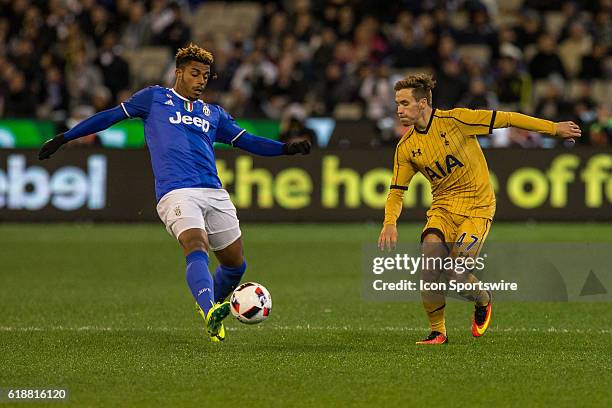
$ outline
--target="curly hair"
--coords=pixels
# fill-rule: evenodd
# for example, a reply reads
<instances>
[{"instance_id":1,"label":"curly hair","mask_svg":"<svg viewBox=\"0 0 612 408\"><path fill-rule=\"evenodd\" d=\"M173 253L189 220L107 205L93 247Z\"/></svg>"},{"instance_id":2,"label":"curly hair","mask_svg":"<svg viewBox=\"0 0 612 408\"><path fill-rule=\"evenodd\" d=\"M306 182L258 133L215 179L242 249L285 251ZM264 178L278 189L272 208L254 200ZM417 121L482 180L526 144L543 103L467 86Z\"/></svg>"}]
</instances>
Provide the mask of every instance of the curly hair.
<instances>
[{"instance_id":1,"label":"curly hair","mask_svg":"<svg viewBox=\"0 0 612 408\"><path fill-rule=\"evenodd\" d=\"M179 49L176 54L176 68L180 68L190 61L195 61L203 63L207 65L211 65L214 60L212 53L192 43L187 46Z\"/></svg>"},{"instance_id":2,"label":"curly hair","mask_svg":"<svg viewBox=\"0 0 612 408\"><path fill-rule=\"evenodd\" d=\"M412 94L416 101L426 98L429 106L432 106L432 90L435 86L436 82L430 74L421 73L419 74L411 75L403 79L396 82L394 89L396 92L402 89L412 89Z\"/></svg>"}]
</instances>

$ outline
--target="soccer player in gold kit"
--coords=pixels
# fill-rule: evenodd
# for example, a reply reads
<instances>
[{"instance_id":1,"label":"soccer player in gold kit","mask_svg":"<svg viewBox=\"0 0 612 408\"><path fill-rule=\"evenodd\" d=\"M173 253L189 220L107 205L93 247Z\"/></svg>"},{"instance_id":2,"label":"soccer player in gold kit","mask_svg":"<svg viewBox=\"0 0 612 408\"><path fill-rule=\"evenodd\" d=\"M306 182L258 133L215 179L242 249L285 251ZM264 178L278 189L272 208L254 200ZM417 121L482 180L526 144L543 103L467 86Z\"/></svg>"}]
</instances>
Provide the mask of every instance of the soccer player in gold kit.
<instances>
[{"instance_id":1,"label":"soccer player in gold kit","mask_svg":"<svg viewBox=\"0 0 612 408\"><path fill-rule=\"evenodd\" d=\"M397 144L394 160L393 177L385 207L384 225L377 242L380 249L394 249L398 238L396 224L402 208L403 195L416 172L421 172L431 183L433 202L427 213L427 221L421 236L422 250L425 257L477 257L488 234L495 211L495 199L486 160L475 136L491 134L493 128L515 127L568 139L582 136L580 128L574 122L561 122L557 123L512 112L457 108L449 110L440 110L432 107L432 90L436 83L430 75L417 74L398 81L394 88L398 115L402 125L410 127ZM431 326L431 335L416 344L443 344L448 342L444 318L445 298L443 292L421 291L421 298ZM481 337L488 328L491 317L491 294L483 290L475 290L461 295L475 302L475 310L472 325L473 337ZM450 276L458 281L475 283L479 280L471 273L458 273L426 267L422 269L422 280L430 282L439 281L441 276Z\"/></svg>"}]
</instances>

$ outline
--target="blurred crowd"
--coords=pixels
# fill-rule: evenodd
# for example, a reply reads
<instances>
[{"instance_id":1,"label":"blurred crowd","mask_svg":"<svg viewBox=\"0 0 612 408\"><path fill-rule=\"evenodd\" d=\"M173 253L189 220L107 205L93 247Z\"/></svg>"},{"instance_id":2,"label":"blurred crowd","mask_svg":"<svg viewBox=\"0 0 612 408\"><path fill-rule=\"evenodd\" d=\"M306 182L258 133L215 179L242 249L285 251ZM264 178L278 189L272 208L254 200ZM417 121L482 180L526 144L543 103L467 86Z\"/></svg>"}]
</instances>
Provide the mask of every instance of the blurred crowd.
<instances>
[{"instance_id":1,"label":"blurred crowd","mask_svg":"<svg viewBox=\"0 0 612 408\"><path fill-rule=\"evenodd\" d=\"M396 123L393 83L408 73L425 71L433 73L438 83L433 95L435 107L447 108L456 106L518 111L556 121L573 120L580 124L584 136L580 143L602 146L612 145L612 125L609 96L612 72L610 49L612 42L612 0L453 0L391 1L377 0L312 0L214 3L198 1L140 0L0 0L0 117L20 117L49 119L66 128L95 112L114 106L143 86L155 83L173 85L173 52L191 41L214 52L216 79L210 81L204 100L221 104L237 117L280 119L286 135L308 116L330 116L340 119L371 119L392 139L402 132ZM493 146L541 146L544 142L529 132L508 131L493 141ZM163 51L155 64L144 63L137 50ZM231 21L229 9L239 4L243 13Z\"/></svg>"}]
</instances>

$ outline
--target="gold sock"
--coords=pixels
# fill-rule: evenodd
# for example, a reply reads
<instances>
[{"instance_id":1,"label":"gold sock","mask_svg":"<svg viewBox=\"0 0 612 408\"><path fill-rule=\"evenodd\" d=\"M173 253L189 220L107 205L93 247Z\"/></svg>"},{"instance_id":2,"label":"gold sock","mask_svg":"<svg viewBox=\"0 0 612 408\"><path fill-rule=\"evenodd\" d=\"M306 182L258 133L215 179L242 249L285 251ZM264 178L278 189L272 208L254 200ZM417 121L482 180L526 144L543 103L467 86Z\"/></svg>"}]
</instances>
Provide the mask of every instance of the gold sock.
<instances>
[{"instance_id":1,"label":"gold sock","mask_svg":"<svg viewBox=\"0 0 612 408\"><path fill-rule=\"evenodd\" d=\"M437 293L435 294L429 293L422 293L423 306L427 315L430 325L432 331L436 331L446 335L445 318L444 311L445 313L445 302L444 295Z\"/></svg>"},{"instance_id":2,"label":"gold sock","mask_svg":"<svg viewBox=\"0 0 612 408\"><path fill-rule=\"evenodd\" d=\"M481 306L485 306L489 303L490 299L489 293L487 291L478 289L470 290L463 291L458 294L466 300L472 301ZM459 282L464 283L476 284L476 283L480 282L478 278L471 273L467 273L469 274L463 276L457 277L457 273L453 279L455 279Z\"/></svg>"},{"instance_id":3,"label":"gold sock","mask_svg":"<svg viewBox=\"0 0 612 408\"><path fill-rule=\"evenodd\" d=\"M470 292L469 291L469 295L473 298L477 305L484 306L488 304L490 300L490 297L487 291L478 289ZM479 282L479 279L474 276L471 272L468 276L468 282L474 284Z\"/></svg>"}]
</instances>

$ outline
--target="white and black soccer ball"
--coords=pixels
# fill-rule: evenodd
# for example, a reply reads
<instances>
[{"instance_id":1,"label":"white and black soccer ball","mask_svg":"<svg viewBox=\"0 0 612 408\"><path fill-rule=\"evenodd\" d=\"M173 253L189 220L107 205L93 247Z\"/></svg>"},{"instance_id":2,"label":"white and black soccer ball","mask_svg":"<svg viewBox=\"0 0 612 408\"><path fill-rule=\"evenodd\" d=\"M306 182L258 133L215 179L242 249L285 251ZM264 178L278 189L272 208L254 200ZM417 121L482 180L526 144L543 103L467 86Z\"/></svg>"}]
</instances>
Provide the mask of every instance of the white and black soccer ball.
<instances>
[{"instance_id":1,"label":"white and black soccer ball","mask_svg":"<svg viewBox=\"0 0 612 408\"><path fill-rule=\"evenodd\" d=\"M248 282L242 284L235 289L230 298L231 310L232 314L241 322L247 324L256 324L268 318L272 307L272 300L269 291L263 286L254 282Z\"/></svg>"}]
</instances>

